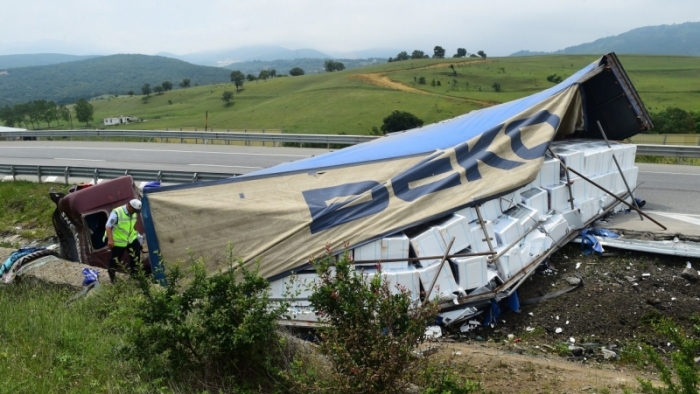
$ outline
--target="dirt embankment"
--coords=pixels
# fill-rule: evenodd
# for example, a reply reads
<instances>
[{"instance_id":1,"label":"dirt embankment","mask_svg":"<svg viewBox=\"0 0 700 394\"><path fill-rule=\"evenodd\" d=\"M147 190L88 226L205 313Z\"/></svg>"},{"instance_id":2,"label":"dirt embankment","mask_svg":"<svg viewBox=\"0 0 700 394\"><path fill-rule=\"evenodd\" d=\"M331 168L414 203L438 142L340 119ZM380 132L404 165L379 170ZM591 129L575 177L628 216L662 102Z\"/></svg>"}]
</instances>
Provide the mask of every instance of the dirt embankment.
<instances>
[{"instance_id":1,"label":"dirt embankment","mask_svg":"<svg viewBox=\"0 0 700 394\"><path fill-rule=\"evenodd\" d=\"M480 105L486 107L495 105L500 103L494 101L480 100L453 96L426 91L412 87L391 79L384 73L370 73L366 74L357 74L350 77L381 87L389 89L403 91L417 94L421 94L438 97L451 99ZM441 68L449 68L449 64L436 64L414 69L417 70L423 70ZM473 63L482 63L485 61L462 61L464 62L454 63L461 65Z\"/></svg>"}]
</instances>

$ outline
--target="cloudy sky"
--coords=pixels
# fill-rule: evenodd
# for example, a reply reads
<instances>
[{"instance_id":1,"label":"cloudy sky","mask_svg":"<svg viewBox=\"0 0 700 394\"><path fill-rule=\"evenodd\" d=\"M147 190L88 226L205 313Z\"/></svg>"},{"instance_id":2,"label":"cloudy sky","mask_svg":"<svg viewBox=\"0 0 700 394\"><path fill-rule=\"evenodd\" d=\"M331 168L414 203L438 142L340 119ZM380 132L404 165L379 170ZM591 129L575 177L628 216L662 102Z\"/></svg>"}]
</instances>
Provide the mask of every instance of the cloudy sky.
<instances>
[{"instance_id":1,"label":"cloudy sky","mask_svg":"<svg viewBox=\"0 0 700 394\"><path fill-rule=\"evenodd\" d=\"M700 0L519 0L443 0L436 2L409 0L355 0L351 1L315 0L118 0L8 0L0 7L3 17L0 26L0 54L52 52L80 55L93 54L136 53L151 54L166 52L182 55L190 53L257 45L278 45L291 49L312 48L331 54L374 48L396 48L410 52L416 48L430 53L435 45L441 45L451 54L460 46L472 53L482 49L491 56L507 55L520 50L552 51L645 26L700 21Z\"/></svg>"}]
</instances>

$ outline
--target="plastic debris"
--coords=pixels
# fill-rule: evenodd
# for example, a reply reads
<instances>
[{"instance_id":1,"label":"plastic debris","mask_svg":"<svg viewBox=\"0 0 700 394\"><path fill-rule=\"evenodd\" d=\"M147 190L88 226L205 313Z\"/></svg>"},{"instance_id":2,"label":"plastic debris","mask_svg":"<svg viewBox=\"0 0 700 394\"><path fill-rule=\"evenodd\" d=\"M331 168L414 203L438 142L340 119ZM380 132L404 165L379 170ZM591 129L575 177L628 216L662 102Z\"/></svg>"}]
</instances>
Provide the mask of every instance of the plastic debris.
<instances>
[{"instance_id":1,"label":"plastic debris","mask_svg":"<svg viewBox=\"0 0 700 394\"><path fill-rule=\"evenodd\" d=\"M569 343L570 341L573 345L576 341L574 337L570 337L569 339Z\"/></svg>"},{"instance_id":2,"label":"plastic debris","mask_svg":"<svg viewBox=\"0 0 700 394\"><path fill-rule=\"evenodd\" d=\"M582 234L587 231L587 233L593 235L608 238L617 238L620 236L619 235L608 229L602 228L598 228L594 227L583 231Z\"/></svg>"},{"instance_id":3,"label":"plastic debris","mask_svg":"<svg viewBox=\"0 0 700 394\"><path fill-rule=\"evenodd\" d=\"M93 269L85 268L82 271L83 276L84 274L84 279L82 283L83 286L87 286L99 280L99 273Z\"/></svg>"},{"instance_id":4,"label":"plastic debris","mask_svg":"<svg viewBox=\"0 0 700 394\"><path fill-rule=\"evenodd\" d=\"M563 329L561 328L556 328L555 330L556 331L554 332L558 334L563 332Z\"/></svg>"},{"instance_id":5,"label":"plastic debris","mask_svg":"<svg viewBox=\"0 0 700 394\"><path fill-rule=\"evenodd\" d=\"M616 359L618 356L615 352L604 348L603 347L602 351L604 359L608 360L611 359Z\"/></svg>"},{"instance_id":6,"label":"plastic debris","mask_svg":"<svg viewBox=\"0 0 700 394\"><path fill-rule=\"evenodd\" d=\"M526 333L527 332L531 332L535 330L535 328L531 327L529 327L529 326L525 328Z\"/></svg>"},{"instance_id":7,"label":"plastic debris","mask_svg":"<svg viewBox=\"0 0 700 394\"><path fill-rule=\"evenodd\" d=\"M438 326L430 326L426 328L425 334L428 339L437 339L442 337L442 329Z\"/></svg>"},{"instance_id":8,"label":"plastic debris","mask_svg":"<svg viewBox=\"0 0 700 394\"><path fill-rule=\"evenodd\" d=\"M576 265L575 269L579 269L581 265L581 264L579 261L577 264L576 262Z\"/></svg>"}]
</instances>

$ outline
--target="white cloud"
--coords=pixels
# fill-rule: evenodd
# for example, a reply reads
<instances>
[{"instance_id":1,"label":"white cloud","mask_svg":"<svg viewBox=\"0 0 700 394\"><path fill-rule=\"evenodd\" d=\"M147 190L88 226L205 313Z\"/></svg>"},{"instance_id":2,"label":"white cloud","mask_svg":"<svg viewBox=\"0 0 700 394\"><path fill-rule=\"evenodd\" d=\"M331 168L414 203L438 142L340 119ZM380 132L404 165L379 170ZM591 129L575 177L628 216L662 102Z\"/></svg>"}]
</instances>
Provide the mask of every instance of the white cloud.
<instances>
[{"instance_id":1,"label":"white cloud","mask_svg":"<svg viewBox=\"0 0 700 394\"><path fill-rule=\"evenodd\" d=\"M700 15L700 3L696 0L636 0L580 0L576 2L563 2L559 0L532 0L528 1L494 0L488 2L472 0L445 0L435 3L412 0L370 0L342 1L299 0L295 1L265 0L246 2L223 0L196 1L192 0L65 0L54 2L23 0L3 5L4 18L0 38L0 53L36 52L37 42L55 41L44 46L57 52L77 54L146 53L169 52L180 54L261 44L280 45L291 49L312 48L324 51L348 51L379 47L399 48L409 51L419 49L429 52L436 45L444 46L449 54L463 46L471 52L483 50L492 55L506 55L521 49L553 51L644 26L687 22L694 15Z\"/></svg>"}]
</instances>

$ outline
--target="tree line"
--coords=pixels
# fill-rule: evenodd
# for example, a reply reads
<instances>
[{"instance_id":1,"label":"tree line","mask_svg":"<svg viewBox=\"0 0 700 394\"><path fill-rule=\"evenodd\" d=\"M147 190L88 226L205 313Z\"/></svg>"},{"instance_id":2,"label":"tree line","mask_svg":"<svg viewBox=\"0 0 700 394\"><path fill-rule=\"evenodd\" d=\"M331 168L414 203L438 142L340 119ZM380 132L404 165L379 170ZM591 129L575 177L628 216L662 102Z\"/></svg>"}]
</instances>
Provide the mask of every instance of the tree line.
<instances>
[{"instance_id":1,"label":"tree line","mask_svg":"<svg viewBox=\"0 0 700 394\"><path fill-rule=\"evenodd\" d=\"M0 118L6 127L20 127L38 129L45 123L48 129L55 123L56 127L61 127L61 120L70 125L71 130L73 127L73 112L75 115L75 119L88 125L93 120L94 108L86 99L80 99L75 104L72 111L65 105L57 105L54 101L36 100L11 106L7 105L0 109Z\"/></svg>"},{"instance_id":2,"label":"tree line","mask_svg":"<svg viewBox=\"0 0 700 394\"><path fill-rule=\"evenodd\" d=\"M650 116L654 124L653 133L662 134L687 134L700 133L700 111L687 111L677 107L669 107L661 111L650 113Z\"/></svg>"},{"instance_id":3,"label":"tree line","mask_svg":"<svg viewBox=\"0 0 700 394\"><path fill-rule=\"evenodd\" d=\"M430 58L430 56L423 51L419 50L414 50L410 55L405 51L399 52L396 57L389 57L388 62L402 61L412 59L417 59ZM487 55L483 50L479 50L476 54L469 54L465 48L458 48L456 52L451 58L460 58L469 57L486 59ZM433 54L432 58L441 59L445 58L446 50L441 46L435 46L433 50Z\"/></svg>"}]
</instances>

